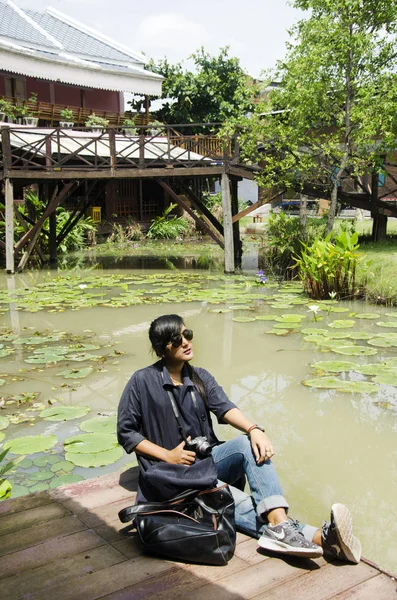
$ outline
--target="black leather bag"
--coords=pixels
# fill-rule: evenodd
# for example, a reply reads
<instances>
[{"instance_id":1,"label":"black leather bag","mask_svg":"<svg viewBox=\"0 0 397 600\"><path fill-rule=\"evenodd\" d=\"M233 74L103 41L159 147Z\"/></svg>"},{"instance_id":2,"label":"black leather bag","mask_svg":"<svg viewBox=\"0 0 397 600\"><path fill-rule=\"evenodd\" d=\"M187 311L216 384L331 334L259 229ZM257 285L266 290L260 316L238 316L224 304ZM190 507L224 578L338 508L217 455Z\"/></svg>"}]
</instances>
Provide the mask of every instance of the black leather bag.
<instances>
[{"instance_id":1,"label":"black leather bag","mask_svg":"<svg viewBox=\"0 0 397 600\"><path fill-rule=\"evenodd\" d=\"M236 540L236 535L234 517L234 500L229 488L226 484L220 487L202 491L190 490L167 502L138 504L127 508L119 512L119 517L122 522L133 521L138 533L144 552L163 556L169 559L219 566L225 565L233 557Z\"/></svg>"}]
</instances>

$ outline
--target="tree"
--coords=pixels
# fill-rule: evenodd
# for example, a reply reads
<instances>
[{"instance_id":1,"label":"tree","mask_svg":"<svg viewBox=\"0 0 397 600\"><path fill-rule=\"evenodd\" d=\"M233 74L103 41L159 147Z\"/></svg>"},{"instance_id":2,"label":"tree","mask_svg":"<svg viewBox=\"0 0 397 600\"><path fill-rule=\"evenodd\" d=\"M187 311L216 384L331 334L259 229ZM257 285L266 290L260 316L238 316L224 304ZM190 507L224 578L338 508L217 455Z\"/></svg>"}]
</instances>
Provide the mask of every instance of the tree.
<instances>
[{"instance_id":1,"label":"tree","mask_svg":"<svg viewBox=\"0 0 397 600\"><path fill-rule=\"evenodd\" d=\"M336 209L338 188L344 177L361 177L371 171L380 172L383 168L384 156L396 147L397 55L397 0L296 0L292 3L296 8L309 11L309 16L301 21L291 30L292 42L288 44L286 59L278 63L276 77L280 84L269 96L269 103L260 105L251 119L241 119L236 123L246 128L241 136L247 154L258 158L258 141L265 169L260 179L263 185L293 187L299 192L304 190L308 182L322 183L330 192L331 200L328 223L328 231L332 229Z\"/></svg>"},{"instance_id":2,"label":"tree","mask_svg":"<svg viewBox=\"0 0 397 600\"><path fill-rule=\"evenodd\" d=\"M202 48L188 58L194 62L195 70L185 70L182 63L171 65L166 58L156 63L152 61L147 65L147 69L165 76L162 88L162 98L167 99L171 98L174 102L167 102L161 110L157 111L158 118L170 124L223 122L227 119L236 118L253 110L253 101L256 93L256 89L251 80L244 72L237 58L229 57L227 47L220 50L219 56L211 56Z\"/></svg>"}]
</instances>

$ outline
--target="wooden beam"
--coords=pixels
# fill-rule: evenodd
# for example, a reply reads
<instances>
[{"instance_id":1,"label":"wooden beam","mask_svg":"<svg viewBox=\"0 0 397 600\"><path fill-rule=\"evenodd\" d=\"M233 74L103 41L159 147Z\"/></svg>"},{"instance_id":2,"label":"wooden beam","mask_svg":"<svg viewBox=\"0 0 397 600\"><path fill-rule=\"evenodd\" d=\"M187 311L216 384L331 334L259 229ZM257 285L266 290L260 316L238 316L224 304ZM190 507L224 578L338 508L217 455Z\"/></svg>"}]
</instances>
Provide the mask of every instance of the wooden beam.
<instances>
[{"instance_id":1,"label":"wooden beam","mask_svg":"<svg viewBox=\"0 0 397 600\"><path fill-rule=\"evenodd\" d=\"M163 181L157 180L158 184L184 209L207 234L224 250L224 245L222 241L218 237L208 226L205 222L201 220L187 204L174 191L168 184Z\"/></svg>"},{"instance_id":2,"label":"wooden beam","mask_svg":"<svg viewBox=\"0 0 397 600\"><path fill-rule=\"evenodd\" d=\"M235 267L241 268L242 256L242 246L240 238L240 226L238 221L232 222L233 235L234 255L234 259ZM231 203L232 215L238 214L238 183L237 179L233 178L231 180Z\"/></svg>"},{"instance_id":3,"label":"wooden beam","mask_svg":"<svg viewBox=\"0 0 397 600\"><path fill-rule=\"evenodd\" d=\"M14 198L13 183L9 178L5 178L5 233L6 255L6 272L12 275L15 271L14 244Z\"/></svg>"},{"instance_id":4,"label":"wooden beam","mask_svg":"<svg viewBox=\"0 0 397 600\"><path fill-rule=\"evenodd\" d=\"M225 248L224 251L224 269L225 273L232 273L235 271L234 254L233 229L232 222L231 200L229 175L223 172L221 180L222 202L224 237Z\"/></svg>"},{"instance_id":5,"label":"wooden beam","mask_svg":"<svg viewBox=\"0 0 397 600\"><path fill-rule=\"evenodd\" d=\"M74 227L81 219L87 209L96 199L99 196L100 190L99 188L94 198L90 198L91 193L98 181L93 181L95 182L91 182L86 192L86 197L80 210L76 209L74 213L72 214L60 233L57 238L57 246L59 246Z\"/></svg>"},{"instance_id":6,"label":"wooden beam","mask_svg":"<svg viewBox=\"0 0 397 600\"><path fill-rule=\"evenodd\" d=\"M26 245L29 241L35 234L37 230L41 228L43 224L46 219L56 208L73 190L79 184L76 182L70 182L65 184L62 190L56 197L51 199L43 214L38 220L34 226L26 233L20 239L15 246L15 251L18 251Z\"/></svg>"},{"instance_id":7,"label":"wooden beam","mask_svg":"<svg viewBox=\"0 0 397 600\"><path fill-rule=\"evenodd\" d=\"M271 189L269 193L269 196L262 198L242 211L237 214L233 216L232 221L234 223L238 221L242 218L246 216L261 206L267 204L271 202L281 194L282 194L284 190L278 190L280 189L275 190Z\"/></svg>"},{"instance_id":8,"label":"wooden beam","mask_svg":"<svg viewBox=\"0 0 397 600\"><path fill-rule=\"evenodd\" d=\"M22 169L15 169L9 170L9 178L23 180L30 182L36 182L42 180L72 180L107 179L151 178L179 177L214 176L221 175L224 171L224 167L220 165L218 166L194 167L176 167L168 168L164 167L142 168L122 168L119 166L113 173L109 167L105 169L87 168L82 169L74 168L70 169L45 171Z\"/></svg>"},{"instance_id":9,"label":"wooden beam","mask_svg":"<svg viewBox=\"0 0 397 600\"><path fill-rule=\"evenodd\" d=\"M26 218L26 216L22 214L18 208L17 207L14 213L16 218L22 227L24 228L25 232L29 231L29 225L30 220ZM45 262L45 257L43 252L39 244L36 244L35 248L34 248L38 255L41 262ZM34 223L30 223L30 224L34 225Z\"/></svg>"},{"instance_id":10,"label":"wooden beam","mask_svg":"<svg viewBox=\"0 0 397 600\"><path fill-rule=\"evenodd\" d=\"M223 227L220 222L216 219L204 204L190 187L182 181L180 185L183 190L190 199L197 210L201 211L203 214L217 230L223 237Z\"/></svg>"}]
</instances>

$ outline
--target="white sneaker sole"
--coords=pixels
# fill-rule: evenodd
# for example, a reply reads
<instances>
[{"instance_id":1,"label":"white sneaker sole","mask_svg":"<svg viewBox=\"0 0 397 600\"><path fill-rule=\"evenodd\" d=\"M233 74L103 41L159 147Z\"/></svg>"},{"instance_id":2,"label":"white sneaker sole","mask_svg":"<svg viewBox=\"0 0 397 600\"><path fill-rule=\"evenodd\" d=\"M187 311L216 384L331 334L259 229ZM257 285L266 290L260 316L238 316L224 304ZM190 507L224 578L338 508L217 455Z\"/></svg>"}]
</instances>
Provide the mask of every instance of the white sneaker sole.
<instances>
[{"instance_id":1,"label":"white sneaker sole","mask_svg":"<svg viewBox=\"0 0 397 600\"><path fill-rule=\"evenodd\" d=\"M334 522L340 546L348 561L357 564L360 562L361 554L361 542L353 535L352 522L352 518L349 510L343 505L343 504L337 503L331 506L331 511L334 518Z\"/></svg>"},{"instance_id":2,"label":"white sneaker sole","mask_svg":"<svg viewBox=\"0 0 397 600\"><path fill-rule=\"evenodd\" d=\"M307 558L318 558L323 555L323 551L321 547L315 548L309 548L297 547L291 546L280 541L275 540L270 538L266 536L262 536L258 541L258 544L261 548L275 552L295 556L299 556Z\"/></svg>"}]
</instances>

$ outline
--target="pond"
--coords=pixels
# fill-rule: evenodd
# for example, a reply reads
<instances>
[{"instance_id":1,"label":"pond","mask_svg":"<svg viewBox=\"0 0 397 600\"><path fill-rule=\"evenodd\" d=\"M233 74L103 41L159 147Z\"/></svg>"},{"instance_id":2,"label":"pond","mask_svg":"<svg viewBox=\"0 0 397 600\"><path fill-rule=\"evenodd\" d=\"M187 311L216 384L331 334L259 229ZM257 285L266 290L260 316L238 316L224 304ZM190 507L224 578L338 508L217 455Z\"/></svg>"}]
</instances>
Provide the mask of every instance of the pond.
<instances>
[{"instance_id":1,"label":"pond","mask_svg":"<svg viewBox=\"0 0 397 600\"><path fill-rule=\"evenodd\" d=\"M0 278L0 434L4 446L10 445L9 458L26 457L9 476L15 496L116 470L134 463L135 456L123 456L114 439L114 417L120 395L132 372L153 362L146 333L152 319L166 312L178 312L195 332L195 364L209 369L231 398L252 420L264 426L276 449L275 461L286 496L292 507L291 514L300 520L319 525L328 517L331 503L343 502L353 511L355 528L362 541L364 555L394 573L397 565L397 441L397 310L376 307L357 302L310 302L297 284L262 283L253 275L225 277L221 273L195 270L140 270L125 267L121 270L97 268L93 270L33 272ZM224 440L234 435L229 427L217 426L218 433Z\"/></svg>"}]
</instances>

